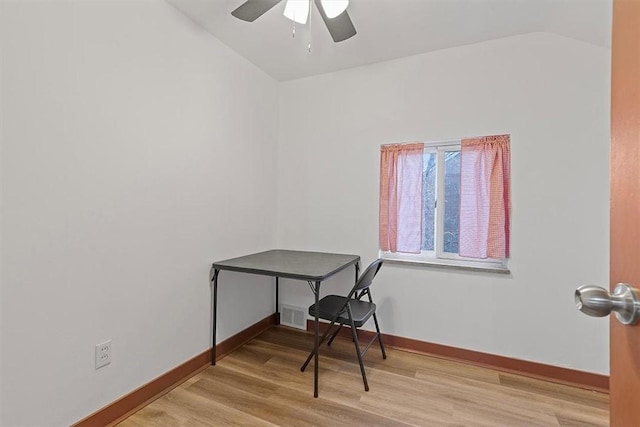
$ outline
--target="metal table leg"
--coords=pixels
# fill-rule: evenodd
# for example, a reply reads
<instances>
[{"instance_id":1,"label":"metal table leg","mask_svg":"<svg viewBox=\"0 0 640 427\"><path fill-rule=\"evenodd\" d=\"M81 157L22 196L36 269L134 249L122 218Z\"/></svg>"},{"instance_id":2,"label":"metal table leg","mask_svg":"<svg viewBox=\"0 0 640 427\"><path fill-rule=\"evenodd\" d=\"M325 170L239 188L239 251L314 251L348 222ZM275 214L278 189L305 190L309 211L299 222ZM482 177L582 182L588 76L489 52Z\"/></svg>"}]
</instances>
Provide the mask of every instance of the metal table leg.
<instances>
[{"instance_id":1,"label":"metal table leg","mask_svg":"<svg viewBox=\"0 0 640 427\"><path fill-rule=\"evenodd\" d=\"M214 269L212 277L213 287L212 294L212 304L213 308L212 321L212 337L211 360L211 365L216 365L217 350L216 337L217 315L217 290L219 269Z\"/></svg>"},{"instance_id":2,"label":"metal table leg","mask_svg":"<svg viewBox=\"0 0 640 427\"><path fill-rule=\"evenodd\" d=\"M318 380L319 352L319 302L320 286L321 282L316 280L314 293L315 295L315 344L314 375L314 397L318 398Z\"/></svg>"},{"instance_id":3,"label":"metal table leg","mask_svg":"<svg viewBox=\"0 0 640 427\"><path fill-rule=\"evenodd\" d=\"M276 321L276 325L279 325L280 323L279 301L279 277L275 276L275 305Z\"/></svg>"}]
</instances>

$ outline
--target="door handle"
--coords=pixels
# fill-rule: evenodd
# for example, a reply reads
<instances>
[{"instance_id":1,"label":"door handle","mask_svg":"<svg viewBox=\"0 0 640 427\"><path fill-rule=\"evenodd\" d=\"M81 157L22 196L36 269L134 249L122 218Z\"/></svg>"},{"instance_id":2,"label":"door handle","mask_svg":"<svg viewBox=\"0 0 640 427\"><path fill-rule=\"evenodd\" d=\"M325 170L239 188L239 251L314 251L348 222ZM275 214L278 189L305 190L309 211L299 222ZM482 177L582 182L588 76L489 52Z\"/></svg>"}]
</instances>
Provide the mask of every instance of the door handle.
<instances>
[{"instance_id":1,"label":"door handle","mask_svg":"<svg viewBox=\"0 0 640 427\"><path fill-rule=\"evenodd\" d=\"M604 317L609 315L613 311L618 319L622 324L629 325L635 324L640 318L640 300L638 297L638 292L628 284L618 283L615 288L612 295L605 289L598 286L584 285L577 288L574 295L576 306L582 312L590 316L599 317Z\"/></svg>"}]
</instances>

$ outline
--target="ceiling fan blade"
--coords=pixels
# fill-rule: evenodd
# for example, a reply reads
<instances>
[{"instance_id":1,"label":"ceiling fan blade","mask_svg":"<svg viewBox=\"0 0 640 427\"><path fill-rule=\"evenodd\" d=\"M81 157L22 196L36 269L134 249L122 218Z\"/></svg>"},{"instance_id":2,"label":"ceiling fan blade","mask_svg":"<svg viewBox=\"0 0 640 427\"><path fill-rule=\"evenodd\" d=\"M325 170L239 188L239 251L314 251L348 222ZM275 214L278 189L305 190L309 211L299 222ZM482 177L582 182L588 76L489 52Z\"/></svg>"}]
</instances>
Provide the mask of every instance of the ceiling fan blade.
<instances>
[{"instance_id":1,"label":"ceiling fan blade","mask_svg":"<svg viewBox=\"0 0 640 427\"><path fill-rule=\"evenodd\" d=\"M322 6L321 0L315 0L315 3L326 26L331 36L335 42L343 41L353 36L357 33L355 28L346 10L343 13L332 19L328 18Z\"/></svg>"},{"instance_id":2,"label":"ceiling fan blade","mask_svg":"<svg viewBox=\"0 0 640 427\"><path fill-rule=\"evenodd\" d=\"M281 1L282 0L248 0L230 13L237 18L248 22L252 22L265 13Z\"/></svg>"}]
</instances>

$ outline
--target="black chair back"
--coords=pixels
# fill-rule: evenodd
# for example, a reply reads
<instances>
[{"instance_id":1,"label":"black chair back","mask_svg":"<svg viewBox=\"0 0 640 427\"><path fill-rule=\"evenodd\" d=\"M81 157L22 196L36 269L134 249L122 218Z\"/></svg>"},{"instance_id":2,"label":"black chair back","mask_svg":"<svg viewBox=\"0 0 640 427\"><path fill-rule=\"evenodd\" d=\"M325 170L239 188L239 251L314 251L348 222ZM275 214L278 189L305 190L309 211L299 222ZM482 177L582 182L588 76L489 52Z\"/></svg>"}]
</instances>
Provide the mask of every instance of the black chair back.
<instances>
[{"instance_id":1,"label":"black chair back","mask_svg":"<svg viewBox=\"0 0 640 427\"><path fill-rule=\"evenodd\" d=\"M348 297L351 298L355 292L361 291L369 288L371 285L375 276L376 276L381 267L383 263L383 259L377 259L369 265L365 271L361 275Z\"/></svg>"}]
</instances>

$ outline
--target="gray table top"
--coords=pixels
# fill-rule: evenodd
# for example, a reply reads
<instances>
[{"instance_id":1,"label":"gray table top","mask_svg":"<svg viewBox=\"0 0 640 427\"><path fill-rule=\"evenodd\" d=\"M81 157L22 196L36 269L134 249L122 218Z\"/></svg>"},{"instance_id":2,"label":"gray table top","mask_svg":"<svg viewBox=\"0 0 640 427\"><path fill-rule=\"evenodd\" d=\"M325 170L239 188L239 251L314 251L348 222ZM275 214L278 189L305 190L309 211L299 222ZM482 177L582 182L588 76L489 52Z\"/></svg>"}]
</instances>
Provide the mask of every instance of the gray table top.
<instances>
[{"instance_id":1,"label":"gray table top","mask_svg":"<svg viewBox=\"0 0 640 427\"><path fill-rule=\"evenodd\" d=\"M358 262L361 258L356 255L285 250L271 250L212 263L212 269L225 270L303 280L316 281L321 281Z\"/></svg>"}]
</instances>

